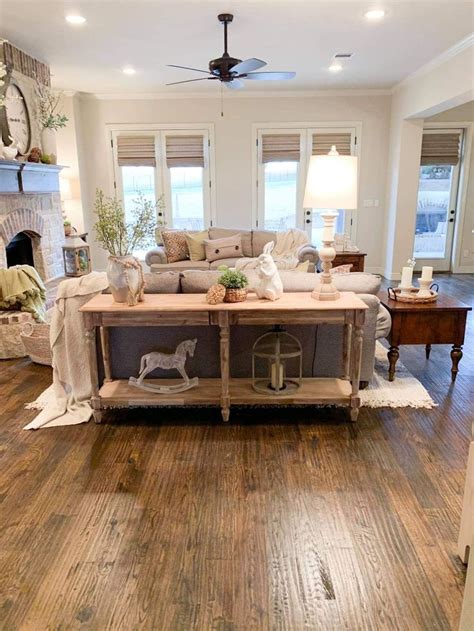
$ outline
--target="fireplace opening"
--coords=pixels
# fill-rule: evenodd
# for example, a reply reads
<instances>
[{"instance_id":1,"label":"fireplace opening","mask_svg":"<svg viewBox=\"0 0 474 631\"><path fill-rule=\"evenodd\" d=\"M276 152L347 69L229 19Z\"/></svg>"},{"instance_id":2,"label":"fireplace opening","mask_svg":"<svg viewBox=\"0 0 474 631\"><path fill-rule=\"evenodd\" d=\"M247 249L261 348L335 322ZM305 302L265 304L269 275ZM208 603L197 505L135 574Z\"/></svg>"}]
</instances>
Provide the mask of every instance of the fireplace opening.
<instances>
[{"instance_id":1,"label":"fireplace opening","mask_svg":"<svg viewBox=\"0 0 474 631\"><path fill-rule=\"evenodd\" d=\"M24 232L20 232L14 237L6 247L7 268L16 265L27 265L34 266L32 241L29 235Z\"/></svg>"}]
</instances>

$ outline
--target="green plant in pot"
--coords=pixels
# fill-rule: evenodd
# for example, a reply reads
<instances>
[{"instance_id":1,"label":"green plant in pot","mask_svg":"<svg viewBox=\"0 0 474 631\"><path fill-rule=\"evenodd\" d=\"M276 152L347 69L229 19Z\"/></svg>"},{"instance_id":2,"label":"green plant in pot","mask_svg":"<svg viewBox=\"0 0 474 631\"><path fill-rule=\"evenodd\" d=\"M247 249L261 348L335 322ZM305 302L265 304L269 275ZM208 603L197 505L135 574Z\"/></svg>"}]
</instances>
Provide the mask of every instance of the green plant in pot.
<instances>
[{"instance_id":1,"label":"green plant in pot","mask_svg":"<svg viewBox=\"0 0 474 631\"><path fill-rule=\"evenodd\" d=\"M65 236L69 236L71 234L72 230L72 226L71 221L70 221L66 219L66 220L63 221L64 231Z\"/></svg>"},{"instance_id":2,"label":"green plant in pot","mask_svg":"<svg viewBox=\"0 0 474 631\"><path fill-rule=\"evenodd\" d=\"M97 220L94 226L97 240L109 254L107 272L110 288L115 301L121 303L126 302L131 306L136 305L138 301L143 300L144 281L142 267L139 261L133 256L133 252L153 245L156 223L157 209L163 209L164 204L161 196L155 204L140 194L134 201L135 206L131 211L128 220L121 202L115 198L107 198L102 191L97 189L94 210L97 216Z\"/></svg>"},{"instance_id":3,"label":"green plant in pot","mask_svg":"<svg viewBox=\"0 0 474 631\"><path fill-rule=\"evenodd\" d=\"M57 152L56 143L56 132L66 126L69 120L67 116L61 112L62 93L54 91L48 86L36 80L35 91L38 117L41 133L41 138L42 154L41 161L46 164L55 164Z\"/></svg>"},{"instance_id":4,"label":"green plant in pot","mask_svg":"<svg viewBox=\"0 0 474 631\"><path fill-rule=\"evenodd\" d=\"M232 270L224 266L217 268L223 272L217 282L226 288L224 302L229 302L229 303L246 301L247 296L248 278L240 271L236 270Z\"/></svg>"}]
</instances>

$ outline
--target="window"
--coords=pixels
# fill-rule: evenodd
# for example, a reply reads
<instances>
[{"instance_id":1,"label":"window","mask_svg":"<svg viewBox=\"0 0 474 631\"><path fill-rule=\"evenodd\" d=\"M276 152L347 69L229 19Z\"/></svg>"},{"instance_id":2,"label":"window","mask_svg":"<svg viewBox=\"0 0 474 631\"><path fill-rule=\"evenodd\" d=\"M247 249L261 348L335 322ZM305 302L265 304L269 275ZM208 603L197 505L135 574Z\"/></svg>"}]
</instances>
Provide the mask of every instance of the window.
<instances>
[{"instance_id":1,"label":"window","mask_svg":"<svg viewBox=\"0 0 474 631\"><path fill-rule=\"evenodd\" d=\"M304 188L306 183L306 176L310 155L327 154L334 143L342 155L355 154L356 144L355 128L323 128L309 127L304 129L257 129L257 212L256 221L257 225L269 230L285 230L293 227L304 228L312 242L316 245L321 243L323 223L320 216L322 209L303 209ZM335 231L350 234L351 224L351 211L340 210Z\"/></svg>"},{"instance_id":2,"label":"window","mask_svg":"<svg viewBox=\"0 0 474 631\"><path fill-rule=\"evenodd\" d=\"M118 196L122 198L127 219L132 219L135 201L140 194L155 203L160 196L164 196L165 208L157 218L157 222L171 228L194 230L204 229L210 225L213 215L211 207L210 129L162 129L154 131L112 131L112 145L114 157L115 184ZM140 257L144 256L143 252L133 253Z\"/></svg>"}]
</instances>

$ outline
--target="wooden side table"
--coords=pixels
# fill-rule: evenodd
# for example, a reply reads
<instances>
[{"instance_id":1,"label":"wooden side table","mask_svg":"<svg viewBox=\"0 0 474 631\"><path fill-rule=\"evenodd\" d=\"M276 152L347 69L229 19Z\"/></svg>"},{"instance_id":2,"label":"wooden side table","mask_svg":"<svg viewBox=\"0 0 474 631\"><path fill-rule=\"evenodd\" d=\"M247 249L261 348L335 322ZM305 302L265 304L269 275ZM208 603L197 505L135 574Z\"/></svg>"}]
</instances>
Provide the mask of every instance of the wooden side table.
<instances>
[{"instance_id":1,"label":"wooden side table","mask_svg":"<svg viewBox=\"0 0 474 631\"><path fill-rule=\"evenodd\" d=\"M387 338L391 347L388 352L389 366L389 382L394 380L396 364L399 357L399 347L406 344L425 345L427 360L430 354L432 344L452 344L451 357L452 365L451 369L452 381L454 382L457 376L459 363L462 357L462 347L464 342L467 314L471 307L446 295L439 295L436 302L419 304L402 302L388 298L388 293L384 290L379 292L378 297L390 313L392 320L391 330Z\"/></svg>"},{"instance_id":2,"label":"wooden side table","mask_svg":"<svg viewBox=\"0 0 474 631\"><path fill-rule=\"evenodd\" d=\"M363 272L364 270L365 261L366 253L360 252L338 252L332 264L334 267L339 265L352 264L353 266L351 270L353 272Z\"/></svg>"}]
</instances>

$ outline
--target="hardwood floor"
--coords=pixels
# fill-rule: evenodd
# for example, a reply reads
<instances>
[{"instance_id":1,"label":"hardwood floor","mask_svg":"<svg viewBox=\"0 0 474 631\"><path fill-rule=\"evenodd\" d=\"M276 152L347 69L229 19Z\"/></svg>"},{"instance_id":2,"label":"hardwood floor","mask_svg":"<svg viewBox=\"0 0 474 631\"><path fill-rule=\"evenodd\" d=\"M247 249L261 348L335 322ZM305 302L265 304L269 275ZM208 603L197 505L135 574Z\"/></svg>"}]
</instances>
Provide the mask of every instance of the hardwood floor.
<instances>
[{"instance_id":1,"label":"hardwood floor","mask_svg":"<svg viewBox=\"0 0 474 631\"><path fill-rule=\"evenodd\" d=\"M21 429L36 413L22 408L50 384L50 369L22 360L0 362L0 424L2 459L0 476L0 630L13 630L246 630L457 630L465 573L456 549L474 393L474 334L471 314L464 354L456 383L451 385L449 347L433 347L429 362L422 347L401 347L400 359L424 384L440 406L433 410L361 410L357 435L339 410L254 410L233 412L231 424L222 424L217 410L122 411L107 423L26 432ZM441 277L441 289L471 304L474 296L474 276Z\"/></svg>"}]
</instances>

